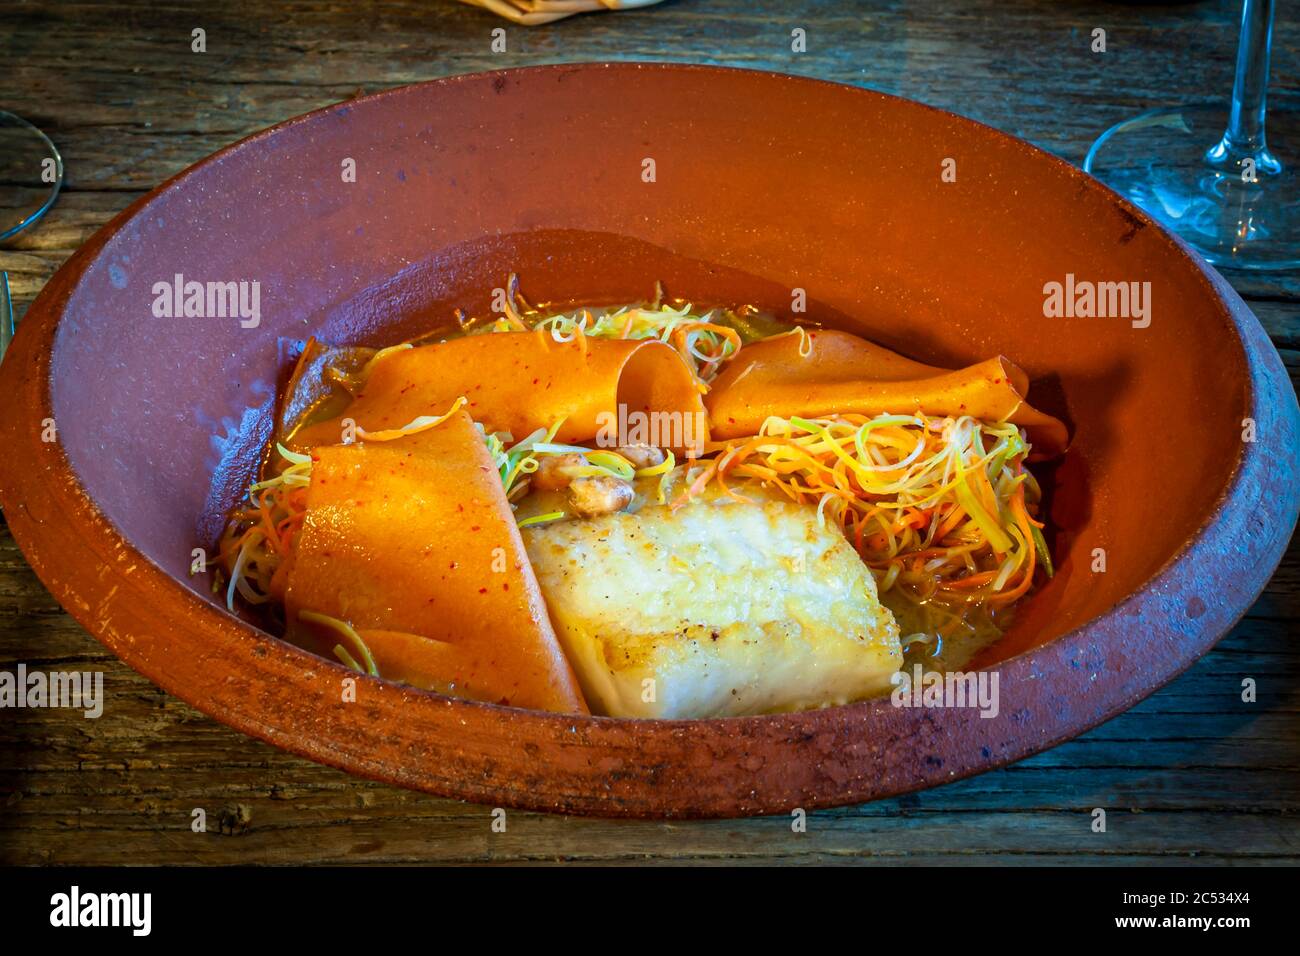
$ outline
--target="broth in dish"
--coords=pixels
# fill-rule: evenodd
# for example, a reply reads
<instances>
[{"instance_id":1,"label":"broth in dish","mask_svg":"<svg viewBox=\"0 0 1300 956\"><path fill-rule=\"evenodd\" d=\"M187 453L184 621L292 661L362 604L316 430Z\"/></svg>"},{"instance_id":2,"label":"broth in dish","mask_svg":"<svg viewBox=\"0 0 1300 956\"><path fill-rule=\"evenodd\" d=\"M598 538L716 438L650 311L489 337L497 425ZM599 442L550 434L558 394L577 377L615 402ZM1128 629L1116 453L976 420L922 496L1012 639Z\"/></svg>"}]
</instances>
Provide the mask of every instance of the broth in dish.
<instances>
[{"instance_id":1,"label":"broth in dish","mask_svg":"<svg viewBox=\"0 0 1300 956\"><path fill-rule=\"evenodd\" d=\"M455 327L387 349L303 342L278 403L275 433L259 478L230 517L221 543L219 587L229 605L255 605L288 640L363 672L454 696L552 711L649 718L702 718L779 712L843 704L889 692L906 661L953 669L1000 636L1017 604L1053 571L1040 517L1042 494L1028 463L1058 456L1068 444L1064 424L1028 405L1025 373L1000 355L958 371L925 365L842 331L786 324L751 307L700 309L661 296L631 305L554 309L528 305L511 276L502 316L474 320L457 313Z\"/></svg>"}]
</instances>

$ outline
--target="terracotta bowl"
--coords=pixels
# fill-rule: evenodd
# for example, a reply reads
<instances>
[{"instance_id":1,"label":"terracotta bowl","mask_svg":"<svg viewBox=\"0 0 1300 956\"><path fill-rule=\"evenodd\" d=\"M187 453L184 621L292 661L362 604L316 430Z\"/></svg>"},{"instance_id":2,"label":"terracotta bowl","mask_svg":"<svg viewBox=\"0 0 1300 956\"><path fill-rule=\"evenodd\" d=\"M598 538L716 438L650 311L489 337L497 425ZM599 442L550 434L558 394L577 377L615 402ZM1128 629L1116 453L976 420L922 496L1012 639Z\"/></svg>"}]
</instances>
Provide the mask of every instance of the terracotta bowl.
<instances>
[{"instance_id":1,"label":"terracotta bowl","mask_svg":"<svg viewBox=\"0 0 1300 956\"><path fill-rule=\"evenodd\" d=\"M1276 567L1297 516L1296 399L1266 334L1231 287L1149 219L1073 167L1020 141L954 115L861 89L764 73L680 66L622 64L549 67L451 78L339 104L260 133L190 168L116 217L59 270L28 313L0 375L7 452L0 464L0 500L15 536L44 583L88 630L132 667L217 720L288 750L368 777L494 805L608 815L728 816L853 803L950 781L1048 748L1122 711L1183 671L1242 616ZM340 703L340 666L306 655L225 610L190 571L192 548L211 543L265 436L281 336L388 344L445 321L455 306L481 312L511 270L533 299L611 301L643 297L659 278L671 293L705 303L753 302L789 315L793 288L807 290L810 318L859 332L922 361L956 366L1004 352L1029 371L1035 403L1070 421L1074 446L1047 474L1058 576L1024 606L1014 629L980 663L999 672L1000 711L898 709L885 700L792 715L686 722L580 719L458 701L364 678L357 703ZM153 285L178 275L200 281L259 281L260 325L245 329L237 318L155 318ZM1097 282L1150 282L1151 320L1044 317L1044 285L1067 277Z\"/></svg>"}]
</instances>

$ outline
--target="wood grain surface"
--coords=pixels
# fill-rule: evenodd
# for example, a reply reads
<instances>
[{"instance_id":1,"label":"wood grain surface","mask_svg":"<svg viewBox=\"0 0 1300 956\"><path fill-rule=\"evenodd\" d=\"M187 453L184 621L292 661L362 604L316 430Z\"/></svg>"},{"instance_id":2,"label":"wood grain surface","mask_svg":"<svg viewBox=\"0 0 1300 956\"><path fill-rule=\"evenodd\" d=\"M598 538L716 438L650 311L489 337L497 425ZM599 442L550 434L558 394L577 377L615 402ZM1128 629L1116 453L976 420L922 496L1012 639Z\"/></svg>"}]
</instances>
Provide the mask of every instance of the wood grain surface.
<instances>
[{"instance_id":1,"label":"wood grain surface","mask_svg":"<svg viewBox=\"0 0 1300 956\"><path fill-rule=\"evenodd\" d=\"M99 720L61 709L0 710L0 862L20 864L518 862L1003 863L1295 862L1300 855L1300 656L1295 640L1300 608L1300 548L1294 545L1264 594L1237 628L1191 671L1129 712L1071 742L1008 768L923 793L808 816L806 833L793 832L789 818L696 823L617 822L510 812L504 832L493 832L491 808L444 800L350 777L232 732L166 694L110 656L60 608L30 571L6 530L0 532L0 667L103 671L107 703ZM1231 81L1239 3L1156 4L995 0L944 3L672 0L647 10L579 16L548 27L522 28L450 0L391 2L0 3L0 105L43 127L64 153L67 188L44 221L0 248L19 317L50 276L87 237L135 198L203 156L262 127L357 94L461 72L565 61L654 59L771 69L876 88L966 114L1079 163L1096 134L1145 107L1227 96ZM1227 276L1259 315L1295 378L1300 369L1300 276ZM1273 89L1296 90L1300 27L1293 5L1281 5L1274 49ZM1247 676L1258 683L1258 702L1243 703L1240 685ZM807 31L807 53L790 52L790 31ZM507 30L507 53L491 52L491 32ZM1089 50L1097 26L1108 31L1104 55ZM207 53L191 52L193 29L206 30ZM1094 807L1107 810L1106 833L1091 830ZM206 833L191 829L195 809L206 811Z\"/></svg>"}]
</instances>

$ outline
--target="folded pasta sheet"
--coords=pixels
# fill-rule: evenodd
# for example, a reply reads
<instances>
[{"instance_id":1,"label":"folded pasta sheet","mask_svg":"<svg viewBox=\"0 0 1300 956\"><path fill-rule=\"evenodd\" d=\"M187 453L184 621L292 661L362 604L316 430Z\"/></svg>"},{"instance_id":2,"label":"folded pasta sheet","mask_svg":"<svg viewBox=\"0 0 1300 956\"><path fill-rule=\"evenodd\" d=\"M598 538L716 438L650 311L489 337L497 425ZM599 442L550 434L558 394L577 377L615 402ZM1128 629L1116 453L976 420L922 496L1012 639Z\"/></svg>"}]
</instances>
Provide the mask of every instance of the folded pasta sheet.
<instances>
[{"instance_id":1,"label":"folded pasta sheet","mask_svg":"<svg viewBox=\"0 0 1300 956\"><path fill-rule=\"evenodd\" d=\"M1038 459L1060 455L1069 441L1064 423L1031 407L1027 402L1028 380L1023 371L1002 356L959 370L947 370L918 363L848 333L817 329L773 337L748 346L718 376L705 400L710 416L712 438L719 440L756 434L769 416L781 417L844 414L911 414L919 410L932 417L969 416L989 422L1007 421L1024 427Z\"/></svg>"},{"instance_id":2,"label":"folded pasta sheet","mask_svg":"<svg viewBox=\"0 0 1300 956\"><path fill-rule=\"evenodd\" d=\"M444 409L460 396L467 397L466 411L489 431L506 431L519 438L562 421L556 441L588 441L616 423L618 414L691 416L696 435L704 431L705 416L699 388L690 370L673 348L655 340L594 339L578 335L573 341L557 342L547 330L466 336L433 345L385 350L370 364L355 400L339 415L303 428L293 438L299 448L340 442L346 419L369 431L402 427L415 419Z\"/></svg>"},{"instance_id":3,"label":"folded pasta sheet","mask_svg":"<svg viewBox=\"0 0 1300 956\"><path fill-rule=\"evenodd\" d=\"M313 612L349 623L368 644L382 675L421 687L523 707L585 713L585 703L552 628L496 468L470 415L460 410L435 427L391 441L322 446L315 448L305 513L288 572L285 603L289 625L320 640L319 628L302 628L301 612Z\"/></svg>"}]
</instances>

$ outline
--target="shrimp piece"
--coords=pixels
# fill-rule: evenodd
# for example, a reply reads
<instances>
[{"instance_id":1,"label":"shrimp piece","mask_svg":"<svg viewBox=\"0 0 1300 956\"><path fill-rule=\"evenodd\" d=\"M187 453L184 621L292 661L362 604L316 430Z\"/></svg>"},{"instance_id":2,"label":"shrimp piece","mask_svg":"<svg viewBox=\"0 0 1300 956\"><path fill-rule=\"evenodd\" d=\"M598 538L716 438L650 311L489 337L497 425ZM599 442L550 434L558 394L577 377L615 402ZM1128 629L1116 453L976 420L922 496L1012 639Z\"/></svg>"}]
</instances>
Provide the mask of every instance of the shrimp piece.
<instances>
[{"instance_id":1,"label":"shrimp piece","mask_svg":"<svg viewBox=\"0 0 1300 956\"><path fill-rule=\"evenodd\" d=\"M631 503L634 497L633 486L628 482L612 476L597 476L575 479L568 485L568 500L573 513L579 517L593 517L621 511Z\"/></svg>"},{"instance_id":2,"label":"shrimp piece","mask_svg":"<svg viewBox=\"0 0 1300 956\"><path fill-rule=\"evenodd\" d=\"M615 451L623 457L638 471L659 465L665 460L665 454L661 449L654 446L639 444L619 447Z\"/></svg>"},{"instance_id":3,"label":"shrimp piece","mask_svg":"<svg viewBox=\"0 0 1300 956\"><path fill-rule=\"evenodd\" d=\"M569 470L586 465L585 457L577 452L558 455L539 455L537 469L530 477L530 487L537 490L559 490L568 487L573 479Z\"/></svg>"}]
</instances>

